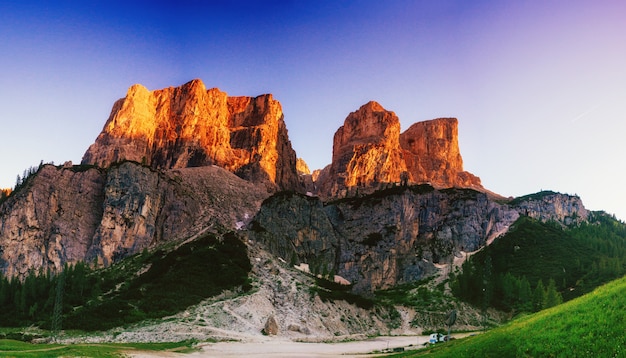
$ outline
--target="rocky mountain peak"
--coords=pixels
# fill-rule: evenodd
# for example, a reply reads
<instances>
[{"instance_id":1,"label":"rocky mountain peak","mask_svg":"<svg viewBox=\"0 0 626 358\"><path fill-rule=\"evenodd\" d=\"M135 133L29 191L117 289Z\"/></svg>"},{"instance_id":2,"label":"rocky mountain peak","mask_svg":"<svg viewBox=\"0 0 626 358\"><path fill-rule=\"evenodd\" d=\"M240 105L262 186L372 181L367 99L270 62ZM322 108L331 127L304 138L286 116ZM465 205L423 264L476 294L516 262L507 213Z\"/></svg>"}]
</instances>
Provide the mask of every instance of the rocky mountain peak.
<instances>
[{"instance_id":1,"label":"rocky mountain peak","mask_svg":"<svg viewBox=\"0 0 626 358\"><path fill-rule=\"evenodd\" d=\"M321 177L322 182L320 186L323 195L333 196L348 188L361 187L368 187L386 182L399 181L400 173L406 170L399 145L400 122L394 112L385 110L381 105L371 100L356 111L349 114L342 125L334 135L332 164Z\"/></svg>"},{"instance_id":2,"label":"rocky mountain peak","mask_svg":"<svg viewBox=\"0 0 626 358\"><path fill-rule=\"evenodd\" d=\"M297 158L296 167L299 175L309 175L312 173L311 172L306 162L301 158Z\"/></svg>"},{"instance_id":3,"label":"rocky mountain peak","mask_svg":"<svg viewBox=\"0 0 626 358\"><path fill-rule=\"evenodd\" d=\"M126 96L115 103L110 116L94 144L90 146L83 157L82 163L108 167L113 163L127 160L139 162L155 168L165 169L217 165L251 181L264 183L271 189L297 189L299 185L295 164L295 153L289 140L280 103L270 94L253 97L231 97L217 88L207 89L201 80L196 79L180 86L151 91L141 85L134 85L129 88Z\"/></svg>"},{"instance_id":4,"label":"rocky mountain peak","mask_svg":"<svg viewBox=\"0 0 626 358\"><path fill-rule=\"evenodd\" d=\"M344 123L336 132L334 138L332 163L320 173L317 184L321 195L330 197L348 195L353 191L361 190L361 193L384 187L390 183L399 183L402 177L412 183L428 183L436 187L444 188L455 187L471 188L484 191L479 178L463 170L463 163L458 144L458 120L454 118L442 118L416 123L404 132L400 134L400 121L394 112L385 110L378 102L370 101L362 106L356 111L349 114Z\"/></svg>"},{"instance_id":5,"label":"rocky mountain peak","mask_svg":"<svg viewBox=\"0 0 626 358\"><path fill-rule=\"evenodd\" d=\"M334 140L334 147L341 146L354 142L355 144L360 143L370 144L381 143L391 140L395 140L400 129L400 123L398 118L394 112L385 110L380 104L374 101L370 101L361 107L356 111L349 114L345 121L343 126L336 132Z\"/></svg>"},{"instance_id":6,"label":"rocky mountain peak","mask_svg":"<svg viewBox=\"0 0 626 358\"><path fill-rule=\"evenodd\" d=\"M419 183L427 182L437 187L463 187L481 190L482 186L479 178L470 173L463 170L463 162L458 143L458 120L454 118L440 118L427 121L419 122L412 125L400 135L400 145L404 152L404 157L411 181Z\"/></svg>"}]
</instances>

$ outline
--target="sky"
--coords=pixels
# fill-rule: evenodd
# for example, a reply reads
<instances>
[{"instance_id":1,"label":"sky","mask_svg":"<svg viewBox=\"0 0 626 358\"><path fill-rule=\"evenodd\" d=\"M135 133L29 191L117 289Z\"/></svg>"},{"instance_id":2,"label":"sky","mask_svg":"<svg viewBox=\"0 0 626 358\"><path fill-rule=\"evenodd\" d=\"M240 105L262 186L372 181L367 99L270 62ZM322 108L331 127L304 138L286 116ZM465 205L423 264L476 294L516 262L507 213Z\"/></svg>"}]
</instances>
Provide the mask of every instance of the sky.
<instances>
[{"instance_id":1,"label":"sky","mask_svg":"<svg viewBox=\"0 0 626 358\"><path fill-rule=\"evenodd\" d=\"M139 82L151 90L180 85L199 77L208 88L216 87L234 96L255 96L270 92L281 102L292 146L312 169L322 168L331 162L333 135L350 113L372 99L398 115L403 131L415 122L442 117L456 117L459 121L459 142L465 169L480 177L485 188L505 196L519 196L547 189L580 196L589 210L604 210L626 221L626 159L626 2L605 0L477 1L458 0L370 1L227 1L8 1L0 1L0 187L12 187L25 169L43 162L78 162L104 126L115 100L124 97L129 86Z\"/></svg>"}]
</instances>

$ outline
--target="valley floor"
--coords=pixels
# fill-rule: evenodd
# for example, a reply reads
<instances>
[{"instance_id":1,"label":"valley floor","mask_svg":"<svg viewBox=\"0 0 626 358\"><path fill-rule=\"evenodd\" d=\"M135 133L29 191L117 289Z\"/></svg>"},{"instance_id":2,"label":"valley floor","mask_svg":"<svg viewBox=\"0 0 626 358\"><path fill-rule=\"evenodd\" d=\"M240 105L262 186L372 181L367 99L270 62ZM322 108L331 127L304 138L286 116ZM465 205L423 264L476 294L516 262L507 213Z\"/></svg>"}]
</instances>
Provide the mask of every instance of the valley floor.
<instances>
[{"instance_id":1,"label":"valley floor","mask_svg":"<svg viewBox=\"0 0 626 358\"><path fill-rule=\"evenodd\" d=\"M259 358L282 357L372 357L372 353L381 353L397 347L404 347L408 350L423 348L430 336L423 336L382 336L369 339L355 341L334 343L312 343L293 341L288 339L268 337L247 342L220 342L203 345L200 352L189 354L182 354L170 352L127 352L131 357L138 358L167 357L187 357L191 358L210 357L252 357ZM469 335L469 333L453 334L454 338L461 338Z\"/></svg>"}]
</instances>

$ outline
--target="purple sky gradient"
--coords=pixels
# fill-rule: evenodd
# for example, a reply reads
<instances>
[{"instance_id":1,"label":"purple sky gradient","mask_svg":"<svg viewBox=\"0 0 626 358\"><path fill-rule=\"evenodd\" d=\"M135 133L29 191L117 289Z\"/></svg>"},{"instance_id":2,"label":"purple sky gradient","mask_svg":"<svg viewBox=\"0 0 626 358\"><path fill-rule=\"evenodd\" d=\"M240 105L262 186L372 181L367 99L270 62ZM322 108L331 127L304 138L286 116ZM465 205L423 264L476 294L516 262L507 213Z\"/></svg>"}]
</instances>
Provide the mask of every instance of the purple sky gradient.
<instances>
[{"instance_id":1,"label":"purple sky gradient","mask_svg":"<svg viewBox=\"0 0 626 358\"><path fill-rule=\"evenodd\" d=\"M371 99L400 116L403 130L418 121L450 116L459 118L460 144L466 170L480 176L486 188L506 196L518 196L546 189L580 195L588 208L616 214L621 219L626 219L626 160L626 15L626 1L366 1L101 1L17 2L0 0L0 159L0 187L12 187L18 174L41 161L60 164L69 159L77 163L103 127L115 100L124 96L131 84L140 83L151 89L180 85L194 78L201 78L207 87L217 87L233 95L254 96L270 92L282 103L292 145L313 170L331 163L332 137L347 115Z\"/></svg>"}]
</instances>

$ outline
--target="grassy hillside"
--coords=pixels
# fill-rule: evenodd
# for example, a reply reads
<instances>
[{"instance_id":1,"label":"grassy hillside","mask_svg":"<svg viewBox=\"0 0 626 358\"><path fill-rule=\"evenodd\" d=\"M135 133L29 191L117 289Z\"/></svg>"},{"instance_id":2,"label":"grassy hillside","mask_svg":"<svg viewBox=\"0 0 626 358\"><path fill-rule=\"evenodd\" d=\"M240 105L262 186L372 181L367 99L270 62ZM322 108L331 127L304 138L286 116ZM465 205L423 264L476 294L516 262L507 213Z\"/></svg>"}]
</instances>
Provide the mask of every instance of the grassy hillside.
<instances>
[{"instance_id":1,"label":"grassy hillside","mask_svg":"<svg viewBox=\"0 0 626 358\"><path fill-rule=\"evenodd\" d=\"M0 356L5 357L81 357L104 358L114 357L119 358L128 356L128 353L138 353L153 352L156 356L161 351L184 353L192 352L196 350L193 346L194 341L187 341L172 343L157 343L143 344L139 343L125 344L116 344L112 343L106 344L73 344L69 345L55 344L33 344L16 340L0 339Z\"/></svg>"},{"instance_id":2,"label":"grassy hillside","mask_svg":"<svg viewBox=\"0 0 626 358\"><path fill-rule=\"evenodd\" d=\"M626 294L626 276L597 289L590 293L561 305L534 314L519 318L503 326L483 334L461 340L436 345L423 351L398 355L393 357L410 357L428 354L429 357L621 357L626 355L626 312L624 305Z\"/></svg>"},{"instance_id":3,"label":"grassy hillside","mask_svg":"<svg viewBox=\"0 0 626 358\"><path fill-rule=\"evenodd\" d=\"M558 304L561 298L566 301L591 291L596 287L626 274L626 226L607 214L597 212L592 215L590 222L574 228L566 229L555 223L542 223L527 217L521 217L507 234L497 239L489 246L474 255L463 266L462 272L458 274L452 288L457 296L478 306L491 306L504 310L523 311L530 312ZM548 305L550 294L558 296Z\"/></svg>"}]
</instances>

